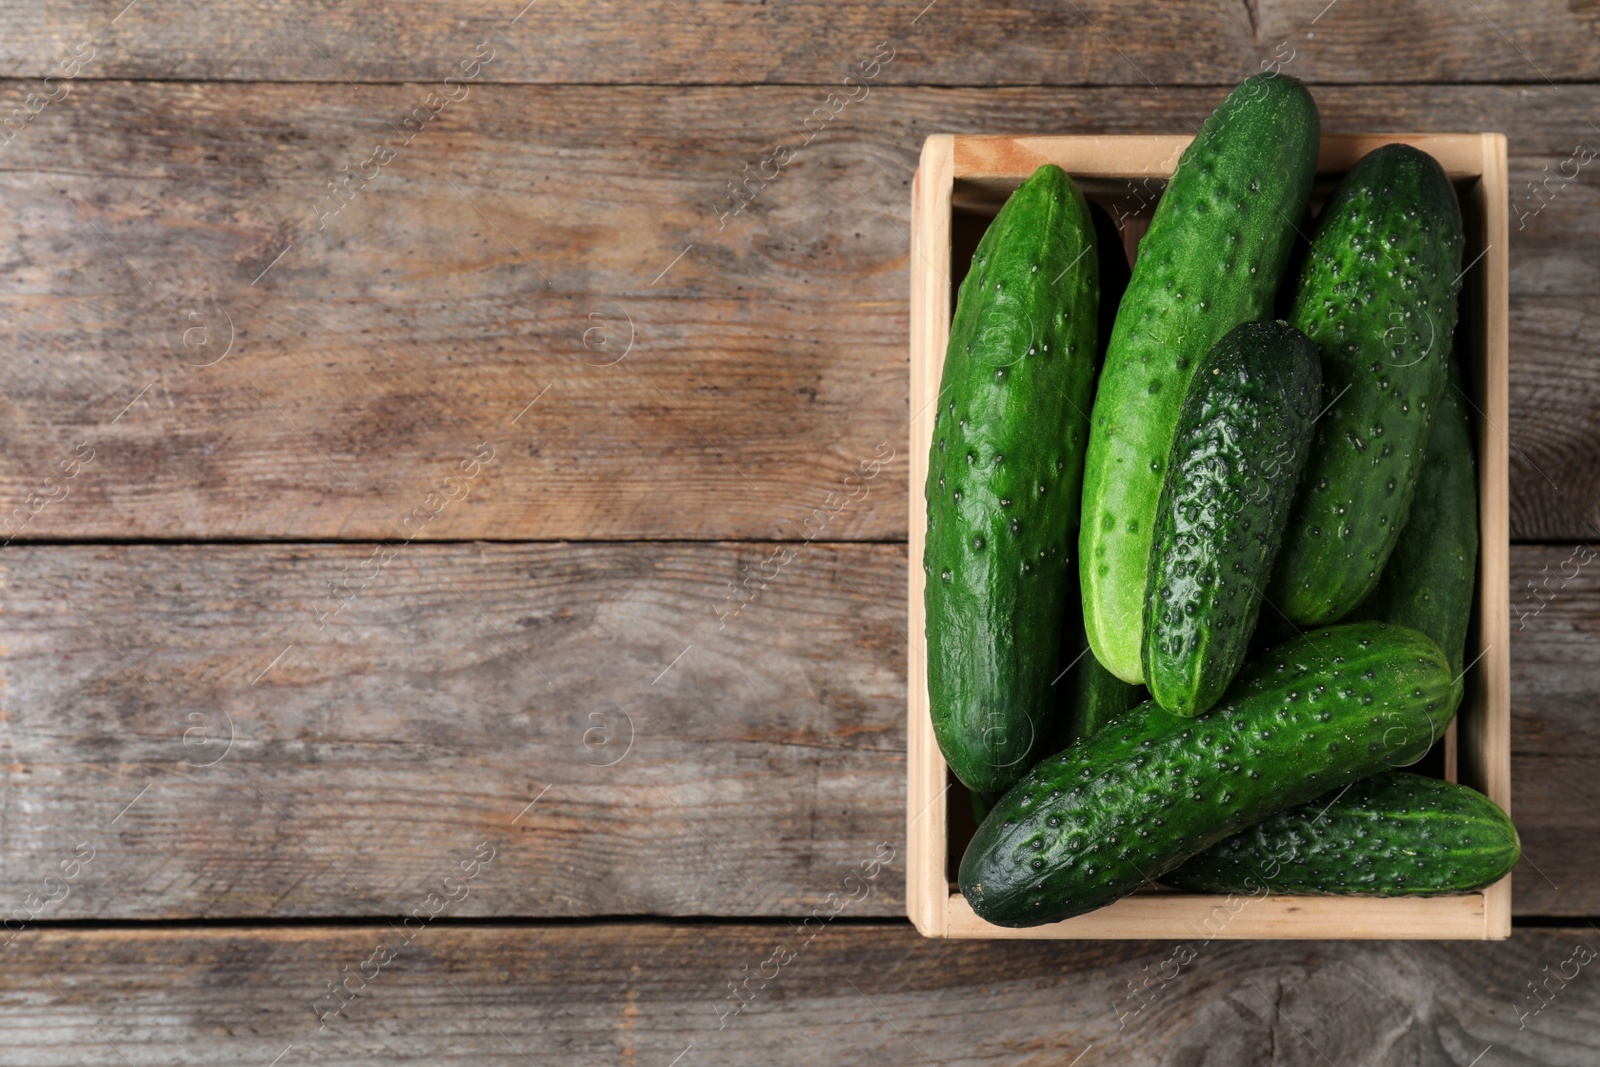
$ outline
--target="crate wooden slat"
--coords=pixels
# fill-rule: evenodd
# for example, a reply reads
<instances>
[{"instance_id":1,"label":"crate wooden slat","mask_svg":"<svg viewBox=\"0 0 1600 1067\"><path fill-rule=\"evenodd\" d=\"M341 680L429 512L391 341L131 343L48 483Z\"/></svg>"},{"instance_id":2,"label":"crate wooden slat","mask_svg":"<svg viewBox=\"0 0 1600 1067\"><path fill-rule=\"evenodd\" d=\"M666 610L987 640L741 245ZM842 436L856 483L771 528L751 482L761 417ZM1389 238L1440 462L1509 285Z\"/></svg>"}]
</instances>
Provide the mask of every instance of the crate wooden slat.
<instances>
[{"instance_id":1,"label":"crate wooden slat","mask_svg":"<svg viewBox=\"0 0 1600 1067\"><path fill-rule=\"evenodd\" d=\"M1081 182L1090 197L1116 195L1116 185L1135 179L1169 177L1191 136L1023 136L933 135L926 140L912 190L910 533L908 577L908 667L907 914L926 937L1085 938L1180 937L1221 921L1221 936L1240 938L1504 938L1510 933L1510 877L1480 892L1427 899L1367 899L1316 897L1223 898L1161 891L1139 892L1102 910L1059 923L1021 930L998 928L976 917L949 879L949 777L928 717L922 570L927 452L951 314L952 220L959 185L968 200L999 200L1043 163L1056 163ZM1471 666L1466 697L1453 727L1447 770L1510 812L1508 398L1508 188L1505 139L1503 134L1396 134L1324 135L1319 154L1318 175L1336 177L1372 149L1397 140L1436 157L1461 191L1468 232L1463 306L1478 316L1461 327L1477 438L1480 505L1478 620L1468 650Z\"/></svg>"}]
</instances>

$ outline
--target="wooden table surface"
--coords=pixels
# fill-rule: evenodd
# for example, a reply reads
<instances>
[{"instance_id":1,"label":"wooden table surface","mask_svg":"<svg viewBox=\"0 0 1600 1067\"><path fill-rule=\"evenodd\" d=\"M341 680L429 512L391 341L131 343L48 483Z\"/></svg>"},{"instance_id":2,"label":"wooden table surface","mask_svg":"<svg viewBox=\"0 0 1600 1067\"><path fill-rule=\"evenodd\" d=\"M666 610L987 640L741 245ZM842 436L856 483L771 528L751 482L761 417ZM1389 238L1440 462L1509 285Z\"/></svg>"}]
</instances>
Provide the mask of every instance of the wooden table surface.
<instances>
[{"instance_id":1,"label":"wooden table surface","mask_svg":"<svg viewBox=\"0 0 1600 1067\"><path fill-rule=\"evenodd\" d=\"M1600 856L1600 610L1600 527L1599 215L1600 9L1591 3L1178 0L1146 7L1092 0L731 3L726 0L429 0L383 5L304 0L11 0L0 37L0 323L8 349L0 378L0 914L0 1064L989 1064L1584 1064L1600 1059ZM903 919L908 193L920 143L929 132L1166 133L1197 125L1231 85L1270 61L1313 84L1326 131L1506 131L1512 152L1511 395L1514 811L1527 854L1515 874L1515 933L1504 943L1195 942L1181 968L1173 944L924 942Z\"/></svg>"}]
</instances>

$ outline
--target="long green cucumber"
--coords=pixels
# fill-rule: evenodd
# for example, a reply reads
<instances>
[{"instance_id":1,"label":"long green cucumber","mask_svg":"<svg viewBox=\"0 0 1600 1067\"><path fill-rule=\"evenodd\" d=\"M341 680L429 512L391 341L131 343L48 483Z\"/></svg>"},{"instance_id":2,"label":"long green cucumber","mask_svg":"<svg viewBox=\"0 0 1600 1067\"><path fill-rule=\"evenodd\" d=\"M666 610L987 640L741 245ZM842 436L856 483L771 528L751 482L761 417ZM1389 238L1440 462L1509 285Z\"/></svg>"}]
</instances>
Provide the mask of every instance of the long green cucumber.
<instances>
[{"instance_id":1,"label":"long green cucumber","mask_svg":"<svg viewBox=\"0 0 1600 1067\"><path fill-rule=\"evenodd\" d=\"M1183 402L1156 516L1146 583L1143 670L1153 700L1171 713L1192 717L1209 709L1223 694L1243 663L1305 461L1320 388L1320 369L1316 348L1303 334L1282 322L1249 322L1232 330L1205 355Z\"/></svg>"},{"instance_id":2,"label":"long green cucumber","mask_svg":"<svg viewBox=\"0 0 1600 1067\"><path fill-rule=\"evenodd\" d=\"M1221 704L1206 716L1191 720L1169 716L1149 704L1040 764L996 803L966 849L959 871L960 888L976 914L997 925L1019 927L1065 919L1103 906L1282 807L1300 804L1365 776L1419 759L1443 730L1451 678L1443 653L1421 633L1383 623L1363 622L1313 632L1270 651L1243 671Z\"/></svg>"},{"instance_id":3,"label":"long green cucumber","mask_svg":"<svg viewBox=\"0 0 1600 1067\"><path fill-rule=\"evenodd\" d=\"M1063 631L1063 673L1056 683L1059 701L1055 719L1056 732L1051 750L1040 755L1049 755L1093 733L1139 704L1143 698L1143 687L1124 682L1102 666L1087 645L1081 617L1069 607L1069 617Z\"/></svg>"},{"instance_id":4,"label":"long green cucumber","mask_svg":"<svg viewBox=\"0 0 1600 1067\"><path fill-rule=\"evenodd\" d=\"M1200 358L1234 326L1269 314L1297 227L1306 209L1318 151L1320 126L1314 101L1300 81L1283 75L1257 75L1235 89L1208 120L1184 154L1157 205L1117 315L1095 401L1086 463L1079 560L1088 639L1101 663L1127 682L1140 683L1144 585L1157 506L1180 407Z\"/></svg>"},{"instance_id":5,"label":"long green cucumber","mask_svg":"<svg viewBox=\"0 0 1600 1067\"><path fill-rule=\"evenodd\" d=\"M1146 699L1143 687L1125 682L1107 670L1089 648L1084 624L1079 574L1076 568L1069 568L1067 578L1069 584L1061 650L1064 673L1054 684L1059 693L1056 740L1047 752L1040 753L1041 759L1102 727ZM1100 257L1101 302L1100 343L1102 350L1108 342L1117 309L1130 277L1129 266L1115 222L1105 210L1091 203Z\"/></svg>"},{"instance_id":6,"label":"long green cucumber","mask_svg":"<svg viewBox=\"0 0 1600 1067\"><path fill-rule=\"evenodd\" d=\"M1089 202L1089 208L1096 236L1100 291L1097 327L1096 375L1100 373L1115 321L1117 310L1131 278L1131 265L1125 251L1118 223L1107 209L1094 202Z\"/></svg>"},{"instance_id":7,"label":"long green cucumber","mask_svg":"<svg viewBox=\"0 0 1600 1067\"><path fill-rule=\"evenodd\" d=\"M1089 736L1122 716L1141 702L1145 695L1142 687L1122 681L1102 666L1091 651L1086 650L1081 661L1067 676L1072 688L1072 713L1067 722L1072 741Z\"/></svg>"},{"instance_id":8,"label":"long green cucumber","mask_svg":"<svg viewBox=\"0 0 1600 1067\"><path fill-rule=\"evenodd\" d=\"M1300 625L1323 625L1343 617L1373 589L1406 521L1418 472L1443 388L1456 318L1464 234L1458 199L1443 169L1430 155L1405 145L1389 144L1366 155L1347 173L1320 217L1297 286L1288 320L1319 345L1328 410L1318 421L1315 442L1268 595L1285 615Z\"/></svg>"},{"instance_id":9,"label":"long green cucumber","mask_svg":"<svg viewBox=\"0 0 1600 1067\"><path fill-rule=\"evenodd\" d=\"M1418 478L1408 520L1373 592L1358 607L1352 617L1377 619L1417 629L1436 641L1449 660L1456 679L1451 711L1458 707L1464 692L1465 652L1474 598L1479 527L1474 450L1461 377L1452 360L1448 384L1441 397Z\"/></svg>"},{"instance_id":10,"label":"long green cucumber","mask_svg":"<svg viewBox=\"0 0 1600 1067\"><path fill-rule=\"evenodd\" d=\"M1489 886L1510 872L1520 856L1520 841L1510 818L1485 796L1465 786L1402 772L1388 772L1275 814L1197 855L1161 878L1165 884L1190 891L1207 893L1420 896L1467 892Z\"/></svg>"},{"instance_id":11,"label":"long green cucumber","mask_svg":"<svg viewBox=\"0 0 1600 1067\"><path fill-rule=\"evenodd\" d=\"M925 493L928 525L924 558L928 688L935 732L945 759L969 790L1002 791L1026 773L1048 735L1051 683L1059 673L1059 642L1079 510L1082 464L1095 370L1098 304L1098 267L1092 222L1082 193L1058 167L1041 166L1008 200L977 246L969 273L960 286L936 409Z\"/></svg>"}]
</instances>

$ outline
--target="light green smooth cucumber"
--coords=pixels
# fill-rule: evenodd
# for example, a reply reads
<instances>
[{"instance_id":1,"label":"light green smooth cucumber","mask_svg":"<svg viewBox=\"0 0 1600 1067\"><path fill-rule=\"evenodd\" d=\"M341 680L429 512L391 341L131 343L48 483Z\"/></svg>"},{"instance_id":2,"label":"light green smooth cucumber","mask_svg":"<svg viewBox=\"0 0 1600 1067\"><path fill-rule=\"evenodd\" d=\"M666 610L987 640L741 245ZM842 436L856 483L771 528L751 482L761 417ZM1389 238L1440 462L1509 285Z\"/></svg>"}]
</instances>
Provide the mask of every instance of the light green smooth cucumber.
<instances>
[{"instance_id":1,"label":"light green smooth cucumber","mask_svg":"<svg viewBox=\"0 0 1600 1067\"><path fill-rule=\"evenodd\" d=\"M1315 102L1299 80L1281 75L1258 75L1247 80L1228 96L1184 152L1140 244L1131 282L1120 304L1095 400L1084 478L1079 562L1087 633L1095 654L1110 671L1131 684L1143 681L1141 658L1145 578L1158 501L1184 395L1203 354L1240 322L1268 317L1307 203L1317 157L1320 127Z\"/></svg>"}]
</instances>

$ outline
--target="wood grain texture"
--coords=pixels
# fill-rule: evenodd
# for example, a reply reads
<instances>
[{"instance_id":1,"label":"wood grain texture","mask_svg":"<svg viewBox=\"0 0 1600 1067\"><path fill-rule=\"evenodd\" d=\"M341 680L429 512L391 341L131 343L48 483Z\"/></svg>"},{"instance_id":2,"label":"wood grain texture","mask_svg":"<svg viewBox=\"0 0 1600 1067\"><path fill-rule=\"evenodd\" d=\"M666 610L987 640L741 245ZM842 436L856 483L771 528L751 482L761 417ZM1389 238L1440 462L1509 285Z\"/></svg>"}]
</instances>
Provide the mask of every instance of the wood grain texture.
<instances>
[{"instance_id":1,"label":"wood grain texture","mask_svg":"<svg viewBox=\"0 0 1600 1067\"><path fill-rule=\"evenodd\" d=\"M147 1064L435 1063L617 1065L871 1064L892 1067L1099 1064L1270 1064L1292 1067L1504 1064L1588 1067L1600 1014L1600 985L1592 972L1600 938L1591 928L1524 930L1505 943L1254 943L1190 940L1063 945L926 941L904 924L814 925L806 938L790 926L593 925L574 927L423 927L408 944L384 926L183 931L56 931L22 935L10 946L0 986L0 1059L18 1067L75 1062ZM348 969L359 996L321 1028L313 1000ZM728 986L748 979L748 1005L734 1014ZM381 943L397 951L385 968L363 967ZM1562 970L1573 979L1550 978L1545 1004L1527 986Z\"/></svg>"},{"instance_id":2,"label":"wood grain texture","mask_svg":"<svg viewBox=\"0 0 1600 1067\"><path fill-rule=\"evenodd\" d=\"M1511 385L1513 395L1509 431L1513 536L1523 539L1600 541L1600 421L1595 418L1598 403L1594 365L1595 338L1600 336L1600 310L1593 301L1524 296L1512 302L1511 317L1513 343Z\"/></svg>"},{"instance_id":3,"label":"wood grain texture","mask_svg":"<svg viewBox=\"0 0 1600 1067\"><path fill-rule=\"evenodd\" d=\"M512 82L577 83L836 83L881 39L893 42L896 60L879 77L892 84L1028 84L1069 85L1232 84L1274 59L1304 78L1337 82L1480 82L1588 79L1600 57L1596 13L1589 5L1485 0L1474 10L1440 0L1406 0L1380 7L1313 0L1184 0L1155 7L1094 0L1065 5L1039 0L1003 4L819 2L750 5L724 0L650 0L623 8L574 0L427 1L365 9L319 0L139 3L120 15L124 4L66 0L48 6L20 5L10 16L0 64L17 75L41 77L80 39L100 46L88 77L200 80L406 81L440 78L481 40L493 39L498 55L486 77Z\"/></svg>"},{"instance_id":4,"label":"wood grain texture","mask_svg":"<svg viewBox=\"0 0 1600 1067\"><path fill-rule=\"evenodd\" d=\"M820 547L779 545L659 545L411 546L362 586L371 546L293 547L10 548L0 562L4 723L0 738L0 915L54 897L34 919L404 915L481 841L498 850L492 877L452 915L804 914L882 842L903 850L903 546ZM898 915L904 865L895 862L877 878L872 908ZM327 582L348 583L349 603L319 628ZM93 854L64 890L57 871L81 843ZM750 602L724 598L744 567L757 576L741 595Z\"/></svg>"},{"instance_id":5,"label":"wood grain texture","mask_svg":"<svg viewBox=\"0 0 1600 1067\"><path fill-rule=\"evenodd\" d=\"M1600 870L1587 856L1600 829L1600 784L1594 771L1600 756L1600 723L1595 714L1595 695L1600 685L1600 549L1600 537L1584 546L1527 546L1514 550L1511 595L1512 679L1513 810L1526 858L1514 873L1516 908L1520 914L1600 914Z\"/></svg>"},{"instance_id":6,"label":"wood grain texture","mask_svg":"<svg viewBox=\"0 0 1600 1067\"><path fill-rule=\"evenodd\" d=\"M1162 132L1201 122L1220 90L877 90L839 115L767 184L752 176L822 99L814 89L475 87L404 146L394 128L424 96L420 86L83 84L17 134L0 177L0 320L8 358L0 364L0 521L26 538L367 539L386 537L480 441L498 453L465 500L411 531L419 539L790 538L880 445L901 450L906 434L909 179L927 132ZM1600 194L1588 169L1545 201L1522 202L1512 226L1512 398L1513 472L1515 536L1576 539L1595 510L1600 447L1591 418L1600 378L1583 325L1600 272ZM1394 87L1319 89L1327 129L1512 130L1513 190L1567 159L1600 106L1600 88ZM826 540L904 539L906 467L900 454L868 495L827 522ZM47 480L80 442L96 452L65 498ZM334 216L327 183L348 173L350 202ZM748 179L754 200L735 216L727 184ZM1533 483L1535 465L1565 492L1560 505ZM402 146L385 167L369 161L385 137ZM1563 401L1543 403L1557 381Z\"/></svg>"},{"instance_id":7,"label":"wood grain texture","mask_svg":"<svg viewBox=\"0 0 1600 1067\"><path fill-rule=\"evenodd\" d=\"M370 546L13 546L0 559L0 713L0 918L19 907L34 920L402 915L481 840L498 849L493 878L450 913L463 916L805 915L883 842L897 853L853 915L904 915L905 769L905 559L903 546L809 546L780 568L782 545L412 545L359 588ZM1525 546L1513 551L1513 607L1528 613L1522 631L1513 622L1514 809L1528 859L1514 876L1519 914L1600 914L1600 863L1587 845L1600 831L1592 693L1600 686L1595 562L1542 594L1549 606L1533 613L1515 592L1548 565L1557 576L1572 549ZM778 574L735 616L724 596L743 568ZM350 580L354 598L319 629L326 582ZM73 883L44 885L81 843L94 852Z\"/></svg>"}]
</instances>

